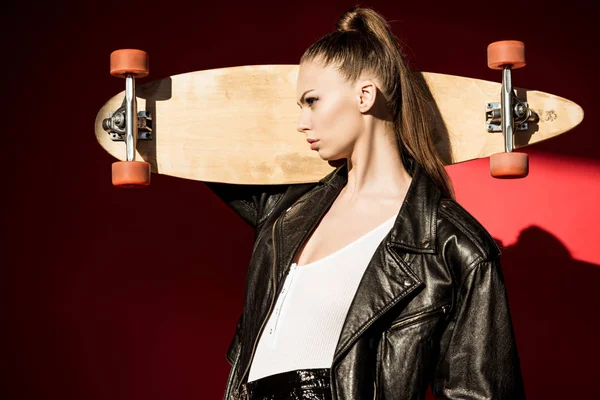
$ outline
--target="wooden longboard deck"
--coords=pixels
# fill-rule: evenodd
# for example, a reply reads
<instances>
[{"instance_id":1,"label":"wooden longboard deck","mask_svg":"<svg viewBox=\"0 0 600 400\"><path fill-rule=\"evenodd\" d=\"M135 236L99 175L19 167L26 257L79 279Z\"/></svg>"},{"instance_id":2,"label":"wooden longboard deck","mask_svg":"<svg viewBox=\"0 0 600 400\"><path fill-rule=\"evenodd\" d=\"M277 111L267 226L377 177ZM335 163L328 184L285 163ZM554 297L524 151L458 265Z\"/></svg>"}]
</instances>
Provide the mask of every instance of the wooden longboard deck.
<instances>
[{"instance_id":1,"label":"wooden longboard deck","mask_svg":"<svg viewBox=\"0 0 600 400\"><path fill-rule=\"evenodd\" d=\"M319 157L317 151L311 150L304 134L297 131L296 126L301 110L297 107L295 89L298 65L258 65L224 68L187 73L137 85L136 92L138 110L150 111L153 119L153 140L138 141L136 160L144 160L152 164L152 172L195 180L247 184L285 184L317 181L332 171L333 167ZM435 143L446 165L484 157L504 151L504 140L501 132L491 133L485 129L485 110L486 102L500 102L501 83L434 73L421 73L432 95L432 115L436 120ZM529 124L529 130L515 133L515 149L557 136L577 126L583 120L583 110L572 101L540 91L515 88L520 99L525 100L539 116L539 122ZM125 160L125 143L112 141L102 127L102 120L121 106L125 93L121 92L110 99L97 114L95 125L96 137L101 146L118 159Z\"/></svg>"}]
</instances>

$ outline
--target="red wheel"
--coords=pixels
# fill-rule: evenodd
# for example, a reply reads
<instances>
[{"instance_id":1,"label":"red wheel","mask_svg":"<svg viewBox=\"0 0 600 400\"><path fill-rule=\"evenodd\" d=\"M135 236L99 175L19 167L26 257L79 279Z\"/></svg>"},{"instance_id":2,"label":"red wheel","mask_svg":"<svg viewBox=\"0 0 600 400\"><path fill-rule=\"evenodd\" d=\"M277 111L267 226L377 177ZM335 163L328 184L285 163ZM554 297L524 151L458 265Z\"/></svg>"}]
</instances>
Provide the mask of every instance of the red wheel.
<instances>
[{"instance_id":1,"label":"red wheel","mask_svg":"<svg viewBox=\"0 0 600 400\"><path fill-rule=\"evenodd\" d=\"M148 186L150 184L151 172L151 166L149 163L141 161L120 161L112 163L112 181L114 186L126 188L139 188Z\"/></svg>"},{"instance_id":2,"label":"red wheel","mask_svg":"<svg viewBox=\"0 0 600 400\"><path fill-rule=\"evenodd\" d=\"M514 40L505 40L491 43L487 48L488 68L500 70L509 65L512 69L523 68L526 64L525 57L525 47L523 42Z\"/></svg>"},{"instance_id":3,"label":"red wheel","mask_svg":"<svg viewBox=\"0 0 600 400\"><path fill-rule=\"evenodd\" d=\"M131 74L136 78L141 78L147 76L149 73L149 58L147 53L141 50L131 49L120 49L112 52L110 58L110 73L114 76L124 78L127 74Z\"/></svg>"},{"instance_id":4,"label":"red wheel","mask_svg":"<svg viewBox=\"0 0 600 400\"><path fill-rule=\"evenodd\" d=\"M490 172L493 177L498 178L510 179L511 178L525 178L528 174L528 156L526 153L510 152L503 152L501 153L493 154L490 158Z\"/></svg>"}]
</instances>

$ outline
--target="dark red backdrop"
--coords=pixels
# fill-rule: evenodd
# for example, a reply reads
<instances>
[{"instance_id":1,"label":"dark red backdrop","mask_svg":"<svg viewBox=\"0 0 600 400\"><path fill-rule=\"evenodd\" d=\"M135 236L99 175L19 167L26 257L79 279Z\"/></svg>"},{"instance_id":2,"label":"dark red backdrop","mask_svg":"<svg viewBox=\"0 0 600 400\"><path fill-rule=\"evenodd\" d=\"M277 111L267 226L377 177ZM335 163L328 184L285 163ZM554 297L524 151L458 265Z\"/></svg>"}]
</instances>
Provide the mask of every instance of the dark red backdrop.
<instances>
[{"instance_id":1,"label":"dark red backdrop","mask_svg":"<svg viewBox=\"0 0 600 400\"><path fill-rule=\"evenodd\" d=\"M102 2L68 3L62 0L49 5L3 3L1 20L3 60L4 123L3 142L2 270L7 273L5 294L14 295L5 343L14 356L6 399L221 399L229 367L224 357L242 306L246 266L251 252L253 232L201 183L154 175L151 188L138 191L117 190L110 185L110 157L94 139L93 124L97 111L109 97L123 89L123 82L108 75L109 53L118 48L142 48L151 54L151 80L196 70L254 64L294 64L308 45L332 29L338 16L355 2L338 0L326 2ZM555 4L545 1L513 3L511 12L501 16L502 2L369 1L360 4L373 7L393 22L393 31L405 41L415 69L500 81L500 74L486 68L485 50L488 43L502 38L525 40L529 66L514 73L514 85L562 95L583 106L587 119L572 133L531 147L531 175L523 181L498 181L489 177L487 159L449 167L460 200L503 245L503 265L529 399L573 399L598 397L598 321L600 276L598 239L600 187L600 156L597 124L593 122L598 95L596 82L597 12L590 2L572 1Z\"/></svg>"}]
</instances>

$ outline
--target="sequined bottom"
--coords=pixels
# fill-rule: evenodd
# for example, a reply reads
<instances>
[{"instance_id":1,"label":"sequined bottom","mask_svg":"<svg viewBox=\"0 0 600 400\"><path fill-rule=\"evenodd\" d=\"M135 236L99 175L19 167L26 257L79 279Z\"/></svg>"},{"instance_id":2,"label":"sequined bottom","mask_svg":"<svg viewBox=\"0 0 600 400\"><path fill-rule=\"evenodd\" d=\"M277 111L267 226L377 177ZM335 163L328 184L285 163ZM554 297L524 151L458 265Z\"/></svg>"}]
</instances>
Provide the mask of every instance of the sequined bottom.
<instances>
[{"instance_id":1,"label":"sequined bottom","mask_svg":"<svg viewBox=\"0 0 600 400\"><path fill-rule=\"evenodd\" d=\"M253 381L249 382L244 385L245 397L249 400L331 400L330 380L328 367L318 369L303 369L285 372L272 375Z\"/></svg>"}]
</instances>

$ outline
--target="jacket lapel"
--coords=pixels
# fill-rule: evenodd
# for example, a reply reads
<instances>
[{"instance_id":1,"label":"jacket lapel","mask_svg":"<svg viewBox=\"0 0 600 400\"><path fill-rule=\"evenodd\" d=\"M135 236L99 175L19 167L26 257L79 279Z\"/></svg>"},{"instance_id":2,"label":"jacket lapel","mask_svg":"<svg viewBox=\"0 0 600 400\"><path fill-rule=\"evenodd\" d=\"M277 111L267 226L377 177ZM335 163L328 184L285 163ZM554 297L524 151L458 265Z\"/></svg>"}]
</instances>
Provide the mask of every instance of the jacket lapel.
<instances>
[{"instance_id":1,"label":"jacket lapel","mask_svg":"<svg viewBox=\"0 0 600 400\"><path fill-rule=\"evenodd\" d=\"M291 207L286 210L278 222L279 226L279 231L275 233L277 251L279 255L277 258L277 281L279 282L285 275L289 269L295 255L299 248L314 230L323 216L337 197L341 188L331 186L323 184L318 186L301 198Z\"/></svg>"},{"instance_id":2,"label":"jacket lapel","mask_svg":"<svg viewBox=\"0 0 600 400\"><path fill-rule=\"evenodd\" d=\"M415 161L409 158L407 168L412 180L402 206L391 230L376 250L363 275L349 309L335 350L333 362L335 363L339 358L375 320L405 297L423 284L410 267L414 255L420 253L431 254L435 253L437 208L441 193L435 184ZM318 186L301 198L291 207L286 210L278 222L279 228L275 235L275 244L277 251L277 283L281 281L289 269L294 256L302 244L313 231L347 182L347 166L345 163L320 181Z\"/></svg>"}]
</instances>

